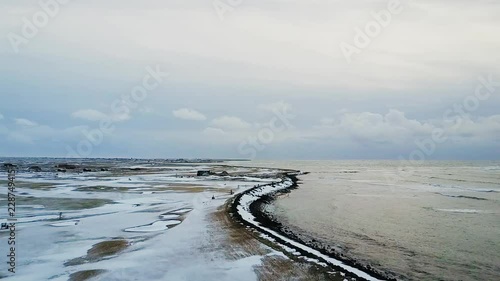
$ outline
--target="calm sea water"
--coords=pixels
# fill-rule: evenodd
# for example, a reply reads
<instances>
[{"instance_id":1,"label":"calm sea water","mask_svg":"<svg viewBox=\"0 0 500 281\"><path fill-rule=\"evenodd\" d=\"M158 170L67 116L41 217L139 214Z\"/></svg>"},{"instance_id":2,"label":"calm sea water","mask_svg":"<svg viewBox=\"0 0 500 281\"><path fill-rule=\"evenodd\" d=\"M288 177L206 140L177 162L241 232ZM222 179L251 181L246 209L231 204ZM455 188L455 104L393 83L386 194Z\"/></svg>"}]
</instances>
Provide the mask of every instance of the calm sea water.
<instances>
[{"instance_id":1,"label":"calm sea water","mask_svg":"<svg viewBox=\"0 0 500 281\"><path fill-rule=\"evenodd\" d=\"M429 162L413 167L403 166L397 161L254 161L245 165L298 169L311 173L300 177L302 181L300 188L278 199L271 208L279 219L297 232L303 233L335 247L346 255L363 261L383 270L391 271L404 280L500 280L500 162L471 162L443 161Z\"/></svg>"}]
</instances>

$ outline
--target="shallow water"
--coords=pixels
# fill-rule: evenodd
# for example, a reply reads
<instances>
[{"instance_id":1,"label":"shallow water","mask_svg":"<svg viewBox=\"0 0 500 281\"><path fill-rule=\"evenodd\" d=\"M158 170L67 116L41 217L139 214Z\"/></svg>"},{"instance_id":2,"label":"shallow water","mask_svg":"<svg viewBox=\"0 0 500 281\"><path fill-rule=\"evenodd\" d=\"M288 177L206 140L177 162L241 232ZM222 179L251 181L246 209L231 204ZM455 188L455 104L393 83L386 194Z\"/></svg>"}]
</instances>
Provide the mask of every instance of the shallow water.
<instances>
[{"instance_id":1,"label":"shallow water","mask_svg":"<svg viewBox=\"0 0 500 281\"><path fill-rule=\"evenodd\" d=\"M383 270L390 271L403 280L500 280L500 162L471 162L443 161L429 162L413 167L401 167L399 161L268 161L258 162L254 161L243 165L289 168L312 172L299 178L303 181L300 188L278 199L271 208L279 219L297 231L335 247L346 255L363 261Z\"/></svg>"}]
</instances>

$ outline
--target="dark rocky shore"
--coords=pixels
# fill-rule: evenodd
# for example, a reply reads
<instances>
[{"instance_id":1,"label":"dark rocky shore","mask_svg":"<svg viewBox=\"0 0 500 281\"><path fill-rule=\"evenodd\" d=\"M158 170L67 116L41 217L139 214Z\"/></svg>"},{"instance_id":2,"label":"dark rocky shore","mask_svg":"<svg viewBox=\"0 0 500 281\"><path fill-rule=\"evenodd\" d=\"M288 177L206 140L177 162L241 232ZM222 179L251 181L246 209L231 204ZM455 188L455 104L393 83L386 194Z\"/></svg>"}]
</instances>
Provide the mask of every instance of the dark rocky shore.
<instances>
[{"instance_id":1,"label":"dark rocky shore","mask_svg":"<svg viewBox=\"0 0 500 281\"><path fill-rule=\"evenodd\" d=\"M236 196L231 205L230 210L231 216L241 223L258 231L272 237L280 244L291 248L297 251L303 256L322 261L334 270L345 273L345 279L355 278L357 280L364 280L340 267L331 264L317 256L298 248L285 241L274 236L264 229L264 227L274 231L283 236L307 246L320 252L323 254L343 262L345 264L361 270L378 279L387 280L398 280L389 272L384 272L362 263L354 259L345 256L337 251L332 247L314 239L308 239L304 236L293 232L286 226L280 222L270 213L265 211L267 205L272 203L279 195L290 192L294 189L298 188L299 179L297 177L298 172L290 173L288 172L284 175L293 181L293 185L272 195L264 195L250 205L250 210L252 214L263 227L256 226L245 221L240 215L237 210L241 197L245 194L253 191L255 188L249 190Z\"/></svg>"}]
</instances>

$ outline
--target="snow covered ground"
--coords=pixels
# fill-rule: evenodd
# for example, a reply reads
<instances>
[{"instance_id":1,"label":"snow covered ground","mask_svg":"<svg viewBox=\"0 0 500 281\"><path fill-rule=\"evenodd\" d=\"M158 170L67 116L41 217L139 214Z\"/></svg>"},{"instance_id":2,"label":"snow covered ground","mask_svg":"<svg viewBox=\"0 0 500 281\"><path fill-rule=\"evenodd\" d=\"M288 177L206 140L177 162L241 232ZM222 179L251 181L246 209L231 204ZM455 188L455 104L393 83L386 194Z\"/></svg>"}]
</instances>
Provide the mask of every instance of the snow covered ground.
<instances>
[{"instance_id":1,"label":"snow covered ground","mask_svg":"<svg viewBox=\"0 0 500 281\"><path fill-rule=\"evenodd\" d=\"M239 258L229 257L222 251L226 229L214 227L212 215L232 196L229 191L240 193L256 185L279 180L275 178L259 178L260 174L274 171L257 171L237 167L238 177L211 176L207 177L195 177L191 174L200 167L185 165L181 167L155 168L145 172L140 170L121 175L113 172L67 173L54 174L50 172L34 173L21 172L16 179L16 216L18 220L16 227L16 274L7 273L8 233L0 232L0 255L2 259L0 276L8 280L85 280L83 276L99 273L95 280L198 280L202 281L219 280L257 280L255 267L261 265L264 257L271 255L282 255L263 245L265 254L253 255L243 255ZM7 222L7 202L4 194L0 199L0 222ZM2 190L6 190L6 183L2 181Z\"/></svg>"}]
</instances>

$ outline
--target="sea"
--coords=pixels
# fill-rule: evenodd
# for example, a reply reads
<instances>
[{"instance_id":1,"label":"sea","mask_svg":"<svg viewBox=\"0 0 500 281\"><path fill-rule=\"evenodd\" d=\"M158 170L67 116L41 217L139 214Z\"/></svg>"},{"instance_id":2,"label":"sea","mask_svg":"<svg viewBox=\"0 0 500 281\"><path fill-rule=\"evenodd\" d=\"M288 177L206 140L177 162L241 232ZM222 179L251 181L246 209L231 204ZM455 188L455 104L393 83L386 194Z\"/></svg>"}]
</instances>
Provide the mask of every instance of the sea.
<instances>
[{"instance_id":1,"label":"sea","mask_svg":"<svg viewBox=\"0 0 500 281\"><path fill-rule=\"evenodd\" d=\"M345 256L389 273L399 280L500 280L500 161L428 161L411 164L400 161L341 160L335 161L253 161L236 164L248 166L295 169L309 173L300 176L299 188L286 195L281 196L268 208L277 219L295 232L334 248Z\"/></svg>"}]
</instances>

